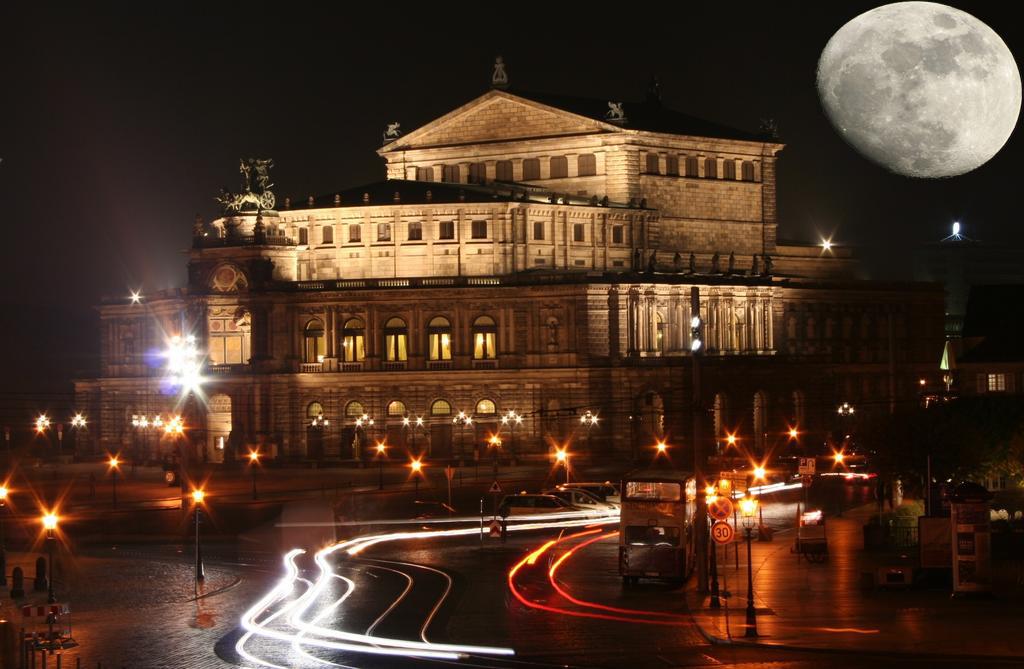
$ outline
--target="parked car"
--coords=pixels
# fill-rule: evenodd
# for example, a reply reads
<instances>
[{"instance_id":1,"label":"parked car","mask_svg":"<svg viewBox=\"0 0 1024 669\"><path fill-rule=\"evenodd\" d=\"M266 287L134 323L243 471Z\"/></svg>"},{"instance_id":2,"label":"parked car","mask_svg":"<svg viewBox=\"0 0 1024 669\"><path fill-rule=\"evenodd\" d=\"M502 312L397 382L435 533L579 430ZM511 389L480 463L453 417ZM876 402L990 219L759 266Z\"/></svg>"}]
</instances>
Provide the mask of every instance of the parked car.
<instances>
[{"instance_id":1,"label":"parked car","mask_svg":"<svg viewBox=\"0 0 1024 669\"><path fill-rule=\"evenodd\" d=\"M521 493L504 497L499 506L499 514L504 517L511 516L570 512L579 510L562 499L551 494L539 494Z\"/></svg>"},{"instance_id":2,"label":"parked car","mask_svg":"<svg viewBox=\"0 0 1024 669\"><path fill-rule=\"evenodd\" d=\"M602 501L611 503L617 506L621 504L621 499L618 485L606 481L604 482L572 482L559 486L559 488L570 488L583 490L593 495Z\"/></svg>"},{"instance_id":3,"label":"parked car","mask_svg":"<svg viewBox=\"0 0 1024 669\"><path fill-rule=\"evenodd\" d=\"M573 506L590 510L606 515L616 513L619 506L603 500L594 494L584 489L564 486L559 486L556 488L543 491L545 494L549 494L560 498Z\"/></svg>"}]
</instances>

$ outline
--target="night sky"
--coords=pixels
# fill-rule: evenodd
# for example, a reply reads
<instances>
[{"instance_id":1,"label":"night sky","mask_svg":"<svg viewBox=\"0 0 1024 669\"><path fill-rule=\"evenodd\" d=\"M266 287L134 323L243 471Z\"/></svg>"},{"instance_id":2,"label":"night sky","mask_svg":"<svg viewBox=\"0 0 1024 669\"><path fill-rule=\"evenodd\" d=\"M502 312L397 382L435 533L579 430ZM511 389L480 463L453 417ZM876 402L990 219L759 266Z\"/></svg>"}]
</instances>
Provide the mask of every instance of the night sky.
<instances>
[{"instance_id":1,"label":"night sky","mask_svg":"<svg viewBox=\"0 0 1024 669\"><path fill-rule=\"evenodd\" d=\"M127 295L130 288L152 290L183 284L193 216L217 216L214 198L221 186L237 187L239 157L272 157L278 199L326 193L384 177L383 162L375 155L385 123L398 120L406 132L487 91L494 55L504 55L513 88L615 100L643 99L651 74L658 74L667 106L738 128L756 131L760 118L775 117L784 143L779 170L779 236L786 239L817 243L820 232L861 247L859 253L888 276L910 274L910 245L945 237L954 218L963 221L967 235L990 242L1020 244L1015 179L1024 153L1019 128L995 159L969 175L942 181L916 181L890 174L856 155L831 129L816 98L815 68L821 49L839 26L877 3L676 3L638 6L651 11L599 10L592 3L564 12L534 5L436 5L411 12L395 4L378 4L379 16L361 16L349 6L278 5L279 13L239 6L217 12L147 7L142 11L85 8L37 13L8 6L0 10L3 94L0 110L0 192L4 206L1 297L7 318L0 400L0 420L15 420L22 409L59 404L71 376L97 366L98 336L91 307L105 295ZM951 2L989 24L1018 55L1022 33L1010 2L976 6Z\"/></svg>"}]
</instances>

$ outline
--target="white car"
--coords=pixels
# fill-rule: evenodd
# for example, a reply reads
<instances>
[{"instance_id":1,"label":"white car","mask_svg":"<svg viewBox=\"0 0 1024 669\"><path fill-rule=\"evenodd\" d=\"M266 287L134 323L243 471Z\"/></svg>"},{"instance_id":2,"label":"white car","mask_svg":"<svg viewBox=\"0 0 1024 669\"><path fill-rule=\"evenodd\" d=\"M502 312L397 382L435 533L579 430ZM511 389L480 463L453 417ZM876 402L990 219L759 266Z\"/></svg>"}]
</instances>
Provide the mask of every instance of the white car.
<instances>
[{"instance_id":1,"label":"white car","mask_svg":"<svg viewBox=\"0 0 1024 669\"><path fill-rule=\"evenodd\" d=\"M622 503L618 486L610 482L572 482L558 486L561 489L571 488L583 490L603 501L618 506Z\"/></svg>"},{"instance_id":2,"label":"white car","mask_svg":"<svg viewBox=\"0 0 1024 669\"><path fill-rule=\"evenodd\" d=\"M557 513L566 513L580 510L560 498L549 494L537 494L522 493L513 495L507 495L501 502L499 506L499 515L505 517Z\"/></svg>"},{"instance_id":3,"label":"white car","mask_svg":"<svg viewBox=\"0 0 1024 669\"><path fill-rule=\"evenodd\" d=\"M616 505L602 500L595 495L584 489L571 487L560 486L554 489L544 491L544 493L558 497L573 506L597 512L603 515L614 515L618 509Z\"/></svg>"}]
</instances>

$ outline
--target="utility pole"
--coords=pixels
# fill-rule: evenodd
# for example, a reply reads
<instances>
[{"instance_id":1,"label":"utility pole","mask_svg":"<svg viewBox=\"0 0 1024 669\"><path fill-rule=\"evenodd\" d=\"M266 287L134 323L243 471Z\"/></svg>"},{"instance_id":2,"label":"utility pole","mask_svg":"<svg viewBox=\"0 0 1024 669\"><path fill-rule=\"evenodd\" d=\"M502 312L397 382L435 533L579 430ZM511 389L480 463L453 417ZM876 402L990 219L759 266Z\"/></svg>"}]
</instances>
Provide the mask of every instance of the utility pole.
<instances>
[{"instance_id":1,"label":"utility pole","mask_svg":"<svg viewBox=\"0 0 1024 669\"><path fill-rule=\"evenodd\" d=\"M702 435L702 417L700 359L704 352L703 324L700 314L700 304L699 287L693 286L691 290L691 357L692 373L691 394L692 436L694 459L694 476L696 484L696 506L694 523L695 535L696 569L698 577L698 591L703 594L708 592L708 541L706 488L704 472L706 459Z\"/></svg>"}]
</instances>

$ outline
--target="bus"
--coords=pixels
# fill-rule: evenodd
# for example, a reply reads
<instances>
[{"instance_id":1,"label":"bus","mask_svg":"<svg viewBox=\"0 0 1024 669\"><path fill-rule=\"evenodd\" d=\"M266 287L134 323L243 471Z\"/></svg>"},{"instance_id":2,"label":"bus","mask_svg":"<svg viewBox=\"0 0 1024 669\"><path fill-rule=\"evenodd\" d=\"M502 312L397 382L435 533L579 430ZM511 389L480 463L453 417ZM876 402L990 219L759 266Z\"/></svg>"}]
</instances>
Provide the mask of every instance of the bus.
<instances>
[{"instance_id":1,"label":"bus","mask_svg":"<svg viewBox=\"0 0 1024 669\"><path fill-rule=\"evenodd\" d=\"M696 483L691 474L674 470L640 470L627 475L621 483L621 507L619 541L619 570L624 585L636 584L641 577L683 582L694 569L694 548L693 521L696 505Z\"/></svg>"}]
</instances>

